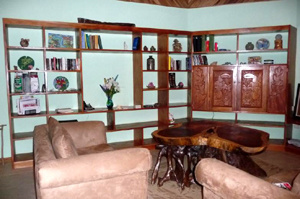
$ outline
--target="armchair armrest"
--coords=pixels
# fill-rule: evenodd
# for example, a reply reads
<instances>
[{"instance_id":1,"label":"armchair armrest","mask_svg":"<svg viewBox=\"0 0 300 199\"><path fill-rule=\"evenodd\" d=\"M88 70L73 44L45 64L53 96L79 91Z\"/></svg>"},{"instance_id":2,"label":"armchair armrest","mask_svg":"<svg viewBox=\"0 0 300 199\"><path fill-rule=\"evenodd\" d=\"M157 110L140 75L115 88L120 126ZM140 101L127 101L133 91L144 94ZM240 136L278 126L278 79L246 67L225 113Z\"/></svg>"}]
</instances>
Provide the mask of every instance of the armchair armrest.
<instances>
[{"instance_id":1,"label":"armchair armrest","mask_svg":"<svg viewBox=\"0 0 300 199\"><path fill-rule=\"evenodd\" d=\"M39 176L39 182L40 188L50 188L68 185L100 180L110 178L141 172L146 172L150 169L152 164L152 160L151 155L148 149L142 148L132 148L130 149L117 150L108 152L85 155L70 158L53 160L47 161L40 164L36 166L37 172Z\"/></svg>"},{"instance_id":2,"label":"armchair armrest","mask_svg":"<svg viewBox=\"0 0 300 199\"><path fill-rule=\"evenodd\" d=\"M204 186L204 188L209 190L220 197L226 199L237 199L241 198L246 199L258 198L271 199L286 199L284 198L295 199L300 197L288 191L271 184L261 179L251 175L241 170L227 164L218 160L210 158L206 158L201 160L197 165L195 171L195 175L197 182Z\"/></svg>"}]
</instances>

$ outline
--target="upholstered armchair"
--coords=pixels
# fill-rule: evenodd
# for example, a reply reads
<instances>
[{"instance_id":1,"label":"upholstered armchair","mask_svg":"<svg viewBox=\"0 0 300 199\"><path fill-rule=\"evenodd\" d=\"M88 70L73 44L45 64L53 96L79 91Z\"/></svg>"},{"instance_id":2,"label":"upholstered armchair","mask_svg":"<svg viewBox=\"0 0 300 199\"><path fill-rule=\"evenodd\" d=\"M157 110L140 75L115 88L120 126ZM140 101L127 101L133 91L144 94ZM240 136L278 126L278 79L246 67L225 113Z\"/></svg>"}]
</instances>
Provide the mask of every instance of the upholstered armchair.
<instances>
[{"instance_id":1,"label":"upholstered armchair","mask_svg":"<svg viewBox=\"0 0 300 199\"><path fill-rule=\"evenodd\" d=\"M114 199L118 198L127 199L147 199L148 177L148 172L151 167L152 159L148 149L140 148L133 148L118 150L113 150L106 142L106 130L104 124L99 121L64 123L60 124L51 117L48 125L44 125L36 126L34 130L34 148L35 178L36 190L38 199L81 199L85 198L92 199Z\"/></svg>"},{"instance_id":2,"label":"upholstered armchair","mask_svg":"<svg viewBox=\"0 0 300 199\"><path fill-rule=\"evenodd\" d=\"M292 191L289 191L278 187L264 180L251 175L241 170L227 164L221 161L211 158L207 158L201 160L197 165L195 169L195 177L197 182L203 186L203 199L269 199L300 199L300 175L299 173L293 181Z\"/></svg>"}]
</instances>

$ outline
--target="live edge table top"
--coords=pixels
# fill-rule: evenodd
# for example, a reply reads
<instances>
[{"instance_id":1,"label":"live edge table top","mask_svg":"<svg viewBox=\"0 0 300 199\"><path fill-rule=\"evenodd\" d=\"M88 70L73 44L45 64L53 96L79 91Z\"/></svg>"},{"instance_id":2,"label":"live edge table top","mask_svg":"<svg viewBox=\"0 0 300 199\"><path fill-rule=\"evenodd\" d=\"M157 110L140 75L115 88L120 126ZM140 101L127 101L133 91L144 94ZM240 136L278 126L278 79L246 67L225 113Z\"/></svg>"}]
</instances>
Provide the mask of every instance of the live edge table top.
<instances>
[{"instance_id":1,"label":"live edge table top","mask_svg":"<svg viewBox=\"0 0 300 199\"><path fill-rule=\"evenodd\" d=\"M205 145L227 151L231 152L239 149L247 153L257 153L262 151L267 147L269 138L269 134L263 131L258 130L225 123L205 120L197 121L173 125L175 126L166 129L154 131L152 135L157 142L166 145L192 146L199 145Z\"/></svg>"}]
</instances>

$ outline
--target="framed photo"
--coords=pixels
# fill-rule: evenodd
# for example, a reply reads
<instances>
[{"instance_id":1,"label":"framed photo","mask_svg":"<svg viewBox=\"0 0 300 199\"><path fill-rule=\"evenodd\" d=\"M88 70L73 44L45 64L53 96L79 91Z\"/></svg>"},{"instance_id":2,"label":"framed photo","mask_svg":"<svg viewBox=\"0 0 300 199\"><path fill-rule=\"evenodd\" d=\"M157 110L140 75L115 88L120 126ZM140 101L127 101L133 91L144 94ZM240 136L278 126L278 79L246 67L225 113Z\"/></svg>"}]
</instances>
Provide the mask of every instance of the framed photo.
<instances>
[{"instance_id":1,"label":"framed photo","mask_svg":"<svg viewBox=\"0 0 300 199\"><path fill-rule=\"evenodd\" d=\"M73 36L68 35L64 35L58 34L49 33L48 36L48 47L53 48L73 48Z\"/></svg>"},{"instance_id":2,"label":"framed photo","mask_svg":"<svg viewBox=\"0 0 300 199\"><path fill-rule=\"evenodd\" d=\"M299 99L300 95L299 97L300 89L300 84L298 84L297 90L295 103L294 106L294 117L300 119L300 97Z\"/></svg>"},{"instance_id":3,"label":"framed photo","mask_svg":"<svg viewBox=\"0 0 300 199\"><path fill-rule=\"evenodd\" d=\"M252 57L248 57L248 64L262 64L262 60L261 56L254 56Z\"/></svg>"}]
</instances>

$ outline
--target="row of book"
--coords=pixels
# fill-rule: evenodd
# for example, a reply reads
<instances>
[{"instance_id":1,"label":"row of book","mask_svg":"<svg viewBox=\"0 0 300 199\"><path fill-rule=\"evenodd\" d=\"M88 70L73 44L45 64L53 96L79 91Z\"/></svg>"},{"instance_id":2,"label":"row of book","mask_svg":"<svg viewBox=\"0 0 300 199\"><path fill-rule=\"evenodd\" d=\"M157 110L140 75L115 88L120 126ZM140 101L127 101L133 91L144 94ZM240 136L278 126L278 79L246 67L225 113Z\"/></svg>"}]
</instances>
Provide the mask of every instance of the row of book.
<instances>
[{"instance_id":1,"label":"row of book","mask_svg":"<svg viewBox=\"0 0 300 199\"><path fill-rule=\"evenodd\" d=\"M84 31L81 32L82 40L81 39L82 43L82 48L85 49L103 49L101 38L101 36L99 35L92 35L84 33Z\"/></svg>"},{"instance_id":2,"label":"row of book","mask_svg":"<svg viewBox=\"0 0 300 199\"><path fill-rule=\"evenodd\" d=\"M191 64L190 57L188 57L186 58L185 69L183 67L182 62L181 60L177 60L173 59L170 55L169 57L168 69L171 70L191 70Z\"/></svg>"},{"instance_id":3,"label":"row of book","mask_svg":"<svg viewBox=\"0 0 300 199\"><path fill-rule=\"evenodd\" d=\"M193 36L193 44L194 52L210 51L214 51L219 49L215 49L214 35L195 35L197 36Z\"/></svg>"},{"instance_id":4,"label":"row of book","mask_svg":"<svg viewBox=\"0 0 300 199\"><path fill-rule=\"evenodd\" d=\"M47 70L80 70L80 60L79 58L75 59L63 58L58 58L55 57L51 58L46 58L46 66Z\"/></svg>"},{"instance_id":5,"label":"row of book","mask_svg":"<svg viewBox=\"0 0 300 199\"><path fill-rule=\"evenodd\" d=\"M206 56L202 56L201 54L196 54L198 55L193 55L193 65L208 65L208 60Z\"/></svg>"}]
</instances>

